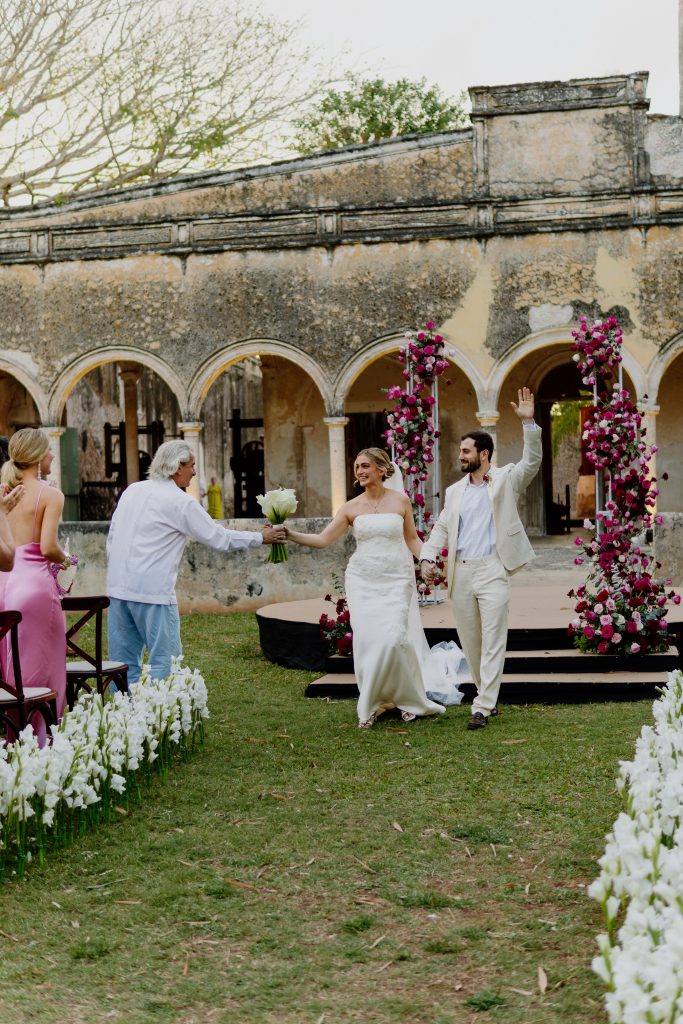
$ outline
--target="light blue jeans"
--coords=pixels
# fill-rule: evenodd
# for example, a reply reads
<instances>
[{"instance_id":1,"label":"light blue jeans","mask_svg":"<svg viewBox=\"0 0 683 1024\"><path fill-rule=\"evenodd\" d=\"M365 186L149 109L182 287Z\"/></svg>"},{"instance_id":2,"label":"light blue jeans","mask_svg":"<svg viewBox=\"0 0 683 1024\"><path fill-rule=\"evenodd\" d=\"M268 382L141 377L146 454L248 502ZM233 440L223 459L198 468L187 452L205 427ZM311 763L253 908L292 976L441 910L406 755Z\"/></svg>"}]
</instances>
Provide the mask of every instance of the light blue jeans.
<instances>
[{"instance_id":1,"label":"light blue jeans","mask_svg":"<svg viewBox=\"0 0 683 1024\"><path fill-rule=\"evenodd\" d=\"M109 659L129 664L128 680L129 686L139 682L144 651L147 647L152 678L165 679L170 673L172 656L181 656L180 623L177 606L142 603L111 598L108 616Z\"/></svg>"}]
</instances>

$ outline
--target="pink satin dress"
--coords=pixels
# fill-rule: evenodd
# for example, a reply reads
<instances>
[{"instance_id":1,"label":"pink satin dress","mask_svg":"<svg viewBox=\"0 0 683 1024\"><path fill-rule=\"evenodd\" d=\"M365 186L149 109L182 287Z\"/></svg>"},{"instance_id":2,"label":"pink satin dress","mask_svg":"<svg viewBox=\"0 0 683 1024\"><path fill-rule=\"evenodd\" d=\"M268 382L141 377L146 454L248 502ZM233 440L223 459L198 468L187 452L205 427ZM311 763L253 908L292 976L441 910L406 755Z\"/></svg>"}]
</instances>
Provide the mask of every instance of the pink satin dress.
<instances>
[{"instance_id":1,"label":"pink satin dress","mask_svg":"<svg viewBox=\"0 0 683 1024\"><path fill-rule=\"evenodd\" d=\"M58 719L62 716L66 699L66 665L65 618L54 579L49 570L50 562L42 555L39 540L16 547L14 567L10 573L0 573L0 610L19 610L23 617L18 626L18 637L23 687L48 687L57 693L57 707ZM9 634L0 644L0 664L3 676L12 684L14 680ZM32 723L40 745L45 745L46 729L42 715L36 714ZM41 488L35 508L33 537L35 537L38 506L42 492Z\"/></svg>"}]
</instances>

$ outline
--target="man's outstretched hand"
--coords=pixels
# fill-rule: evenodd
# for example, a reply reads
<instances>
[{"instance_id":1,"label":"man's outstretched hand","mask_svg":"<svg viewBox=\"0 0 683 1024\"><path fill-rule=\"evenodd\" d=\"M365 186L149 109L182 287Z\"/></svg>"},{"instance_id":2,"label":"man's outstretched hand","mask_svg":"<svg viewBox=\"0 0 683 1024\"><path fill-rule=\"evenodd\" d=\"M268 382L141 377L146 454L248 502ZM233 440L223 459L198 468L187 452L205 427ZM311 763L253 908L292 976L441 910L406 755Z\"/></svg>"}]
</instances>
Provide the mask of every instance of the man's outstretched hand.
<instances>
[{"instance_id":1,"label":"man's outstretched hand","mask_svg":"<svg viewBox=\"0 0 683 1024\"><path fill-rule=\"evenodd\" d=\"M533 393L527 386L518 391L518 401L517 405L514 401L510 403L515 412L522 421L532 421L534 418L534 412L535 406Z\"/></svg>"},{"instance_id":2,"label":"man's outstretched hand","mask_svg":"<svg viewBox=\"0 0 683 1024\"><path fill-rule=\"evenodd\" d=\"M266 525L262 530L263 543L268 544L279 543L283 543L287 541L286 528L282 525Z\"/></svg>"}]
</instances>

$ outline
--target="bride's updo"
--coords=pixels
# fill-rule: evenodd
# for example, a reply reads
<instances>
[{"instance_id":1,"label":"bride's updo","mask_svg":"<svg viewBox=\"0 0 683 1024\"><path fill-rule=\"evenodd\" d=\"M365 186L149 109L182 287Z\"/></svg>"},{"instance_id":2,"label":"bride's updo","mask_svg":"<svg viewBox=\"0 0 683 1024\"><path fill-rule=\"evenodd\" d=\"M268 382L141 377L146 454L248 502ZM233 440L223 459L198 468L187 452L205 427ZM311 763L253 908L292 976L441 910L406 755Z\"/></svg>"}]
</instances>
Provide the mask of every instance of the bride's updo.
<instances>
[{"instance_id":1,"label":"bride's updo","mask_svg":"<svg viewBox=\"0 0 683 1024\"><path fill-rule=\"evenodd\" d=\"M383 479L389 479L395 472L394 466L385 450L375 447L360 450L357 455L355 462L359 457L364 455L371 459L383 475Z\"/></svg>"},{"instance_id":2,"label":"bride's updo","mask_svg":"<svg viewBox=\"0 0 683 1024\"><path fill-rule=\"evenodd\" d=\"M49 439L45 431L38 428L24 428L15 432L9 442L8 450L9 458L2 467L0 475L0 482L10 490L21 484L23 477L23 471L32 465L39 464L47 454L50 448Z\"/></svg>"}]
</instances>

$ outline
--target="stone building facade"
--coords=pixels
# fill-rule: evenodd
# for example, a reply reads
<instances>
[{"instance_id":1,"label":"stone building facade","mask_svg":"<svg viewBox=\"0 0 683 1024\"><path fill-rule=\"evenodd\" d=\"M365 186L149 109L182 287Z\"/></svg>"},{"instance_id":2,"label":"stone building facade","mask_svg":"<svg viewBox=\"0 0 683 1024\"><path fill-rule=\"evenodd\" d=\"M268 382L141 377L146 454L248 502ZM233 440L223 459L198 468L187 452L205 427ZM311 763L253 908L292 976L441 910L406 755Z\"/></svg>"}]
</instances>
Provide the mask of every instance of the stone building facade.
<instances>
[{"instance_id":1,"label":"stone building facade","mask_svg":"<svg viewBox=\"0 0 683 1024\"><path fill-rule=\"evenodd\" d=\"M649 439L658 444L659 511L673 515L683 510L683 316L683 119L648 115L647 73L624 76L471 89L472 127L453 132L397 139L238 172L202 174L0 215L0 404L5 432L30 421L46 424L60 455L60 435L71 425L82 429L81 464L94 466L97 457L82 426L120 415L125 425L129 480L137 478L138 423L163 417L167 436L181 432L196 442L203 470L217 465L227 438L226 409L237 400L261 412L266 483L296 486L305 516L327 516L347 497L347 457L378 430L386 403L382 389L399 380L398 350L405 329L431 317L447 340L451 385L441 391L441 479L453 480L460 434L479 424L495 434L500 463L515 457L520 449L519 427L508 403L526 382L538 394L540 421L549 429L553 403L580 397L570 352L571 334L579 316L617 315L625 331L624 379L646 411ZM549 445L543 472L526 497L525 518L532 533L548 531L558 490ZM247 361L251 367L248 394L225 380ZM205 450L203 425L214 415Z\"/></svg>"}]
</instances>

